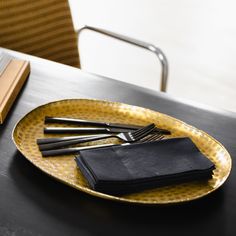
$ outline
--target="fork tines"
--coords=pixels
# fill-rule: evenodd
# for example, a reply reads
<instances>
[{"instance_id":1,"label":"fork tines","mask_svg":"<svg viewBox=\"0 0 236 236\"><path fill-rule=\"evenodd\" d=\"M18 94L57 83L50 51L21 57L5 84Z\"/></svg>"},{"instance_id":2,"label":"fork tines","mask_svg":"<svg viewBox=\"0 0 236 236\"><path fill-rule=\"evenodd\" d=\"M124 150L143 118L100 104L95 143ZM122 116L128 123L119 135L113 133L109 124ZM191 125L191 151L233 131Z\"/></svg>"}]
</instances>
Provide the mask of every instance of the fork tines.
<instances>
[{"instance_id":1,"label":"fork tines","mask_svg":"<svg viewBox=\"0 0 236 236\"><path fill-rule=\"evenodd\" d=\"M155 123L154 125L153 123L149 125L137 130L130 132L129 133L131 137L132 138L134 139L132 140L136 140L138 139L146 136L146 134L149 134L151 130L153 130L155 127Z\"/></svg>"}]
</instances>

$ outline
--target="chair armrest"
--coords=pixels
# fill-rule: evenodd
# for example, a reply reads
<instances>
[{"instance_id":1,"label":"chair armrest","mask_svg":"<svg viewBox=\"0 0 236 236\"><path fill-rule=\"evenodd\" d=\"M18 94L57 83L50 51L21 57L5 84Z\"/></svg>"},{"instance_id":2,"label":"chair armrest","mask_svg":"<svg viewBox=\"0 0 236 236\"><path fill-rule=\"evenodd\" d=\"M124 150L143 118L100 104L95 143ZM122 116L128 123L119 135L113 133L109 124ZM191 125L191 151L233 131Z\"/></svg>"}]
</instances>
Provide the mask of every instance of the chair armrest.
<instances>
[{"instance_id":1,"label":"chair armrest","mask_svg":"<svg viewBox=\"0 0 236 236\"><path fill-rule=\"evenodd\" d=\"M160 90L164 92L166 92L167 83L168 77L168 63L167 59L165 55L160 48L157 47L152 44L148 43L138 40L122 35L109 31L103 29L90 26L84 26L77 31L78 35L78 39L83 30L89 30L117 39L134 45L148 50L152 52L156 55L160 62L162 67L161 79Z\"/></svg>"}]
</instances>

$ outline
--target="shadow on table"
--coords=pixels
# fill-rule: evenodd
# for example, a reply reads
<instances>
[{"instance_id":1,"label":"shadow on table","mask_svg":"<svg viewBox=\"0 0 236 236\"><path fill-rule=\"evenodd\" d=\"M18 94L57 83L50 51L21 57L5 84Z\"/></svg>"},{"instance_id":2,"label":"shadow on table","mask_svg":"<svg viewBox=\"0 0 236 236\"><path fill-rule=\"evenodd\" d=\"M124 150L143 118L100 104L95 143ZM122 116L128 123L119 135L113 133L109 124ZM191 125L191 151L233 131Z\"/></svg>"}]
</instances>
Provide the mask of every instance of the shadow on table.
<instances>
[{"instance_id":1,"label":"shadow on table","mask_svg":"<svg viewBox=\"0 0 236 236\"><path fill-rule=\"evenodd\" d=\"M29 162L17 151L10 166L10 174L15 183L19 191L31 203L31 207L41 208L52 220L56 218L57 221L61 221L65 228L83 229L92 234L107 234L113 235L133 233L140 234L144 234L162 233L162 235L166 235L180 231L184 235L188 232L192 231L192 235L204 235L205 230L210 233L211 227L218 228L219 235L224 226L224 189L222 188L204 198L190 202L178 205L154 206L150 206L127 204L105 200L88 195L58 182L44 174ZM37 221L40 222L39 215Z\"/></svg>"}]
</instances>

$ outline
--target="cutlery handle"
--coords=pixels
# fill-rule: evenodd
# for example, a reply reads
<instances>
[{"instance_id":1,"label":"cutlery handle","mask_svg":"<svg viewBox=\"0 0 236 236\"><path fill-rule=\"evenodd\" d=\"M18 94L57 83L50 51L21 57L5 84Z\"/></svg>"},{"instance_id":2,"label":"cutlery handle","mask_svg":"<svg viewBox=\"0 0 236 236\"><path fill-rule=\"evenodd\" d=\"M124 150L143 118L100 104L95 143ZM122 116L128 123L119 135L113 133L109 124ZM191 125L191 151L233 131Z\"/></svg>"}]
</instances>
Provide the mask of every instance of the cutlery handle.
<instances>
[{"instance_id":1,"label":"cutlery handle","mask_svg":"<svg viewBox=\"0 0 236 236\"><path fill-rule=\"evenodd\" d=\"M98 140L107 138L114 137L114 135L106 134L102 134L104 135L97 135L81 138L74 139L70 140L62 141L53 143L41 144L38 145L40 150L42 151L46 150L50 150L67 146L78 144L86 142Z\"/></svg>"},{"instance_id":2,"label":"cutlery handle","mask_svg":"<svg viewBox=\"0 0 236 236\"><path fill-rule=\"evenodd\" d=\"M107 124L105 123L93 121L89 121L81 119L70 118L56 117L50 117L46 116L45 119L45 123L58 123L75 124L82 124L89 125L87 124L91 125L107 127Z\"/></svg>"},{"instance_id":3,"label":"cutlery handle","mask_svg":"<svg viewBox=\"0 0 236 236\"><path fill-rule=\"evenodd\" d=\"M54 143L62 141L70 140L79 139L77 138L87 137L91 135L80 136L82 135L78 136L69 136L65 137L51 138L41 138L36 140L37 144L41 144Z\"/></svg>"},{"instance_id":4,"label":"cutlery handle","mask_svg":"<svg viewBox=\"0 0 236 236\"><path fill-rule=\"evenodd\" d=\"M73 124L82 124L87 125L104 127L119 128L135 130L136 129L142 128L142 126L125 124L113 123L106 122L102 122L87 120L78 119L72 118L54 117L50 117L46 116L45 119L45 123L56 123Z\"/></svg>"},{"instance_id":5,"label":"cutlery handle","mask_svg":"<svg viewBox=\"0 0 236 236\"><path fill-rule=\"evenodd\" d=\"M78 154L80 151L85 150L100 148L112 146L114 146L117 144L113 145L115 144L104 144L102 145L98 145L82 147L66 148L53 150L49 150L41 151L43 157L56 156L65 155Z\"/></svg>"},{"instance_id":6,"label":"cutlery handle","mask_svg":"<svg viewBox=\"0 0 236 236\"><path fill-rule=\"evenodd\" d=\"M48 127L44 128L44 133L47 134L56 134L73 133L100 133L109 132L109 130L105 128L70 128L54 127Z\"/></svg>"}]
</instances>

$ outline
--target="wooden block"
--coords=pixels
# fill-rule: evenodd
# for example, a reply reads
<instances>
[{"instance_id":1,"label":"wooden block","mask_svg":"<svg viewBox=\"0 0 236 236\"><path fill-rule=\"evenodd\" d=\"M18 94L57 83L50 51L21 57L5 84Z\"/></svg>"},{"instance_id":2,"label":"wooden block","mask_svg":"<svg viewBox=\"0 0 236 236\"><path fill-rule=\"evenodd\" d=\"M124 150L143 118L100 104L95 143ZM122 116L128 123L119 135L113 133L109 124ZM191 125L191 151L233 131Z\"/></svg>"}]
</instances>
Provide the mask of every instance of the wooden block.
<instances>
[{"instance_id":1,"label":"wooden block","mask_svg":"<svg viewBox=\"0 0 236 236\"><path fill-rule=\"evenodd\" d=\"M12 59L2 73L1 72L0 79L0 124L2 124L15 100L23 85L30 72L30 66L29 62L21 60L16 59Z\"/></svg>"}]
</instances>

